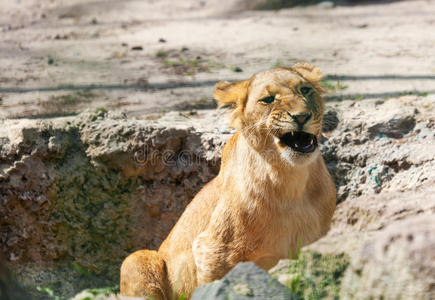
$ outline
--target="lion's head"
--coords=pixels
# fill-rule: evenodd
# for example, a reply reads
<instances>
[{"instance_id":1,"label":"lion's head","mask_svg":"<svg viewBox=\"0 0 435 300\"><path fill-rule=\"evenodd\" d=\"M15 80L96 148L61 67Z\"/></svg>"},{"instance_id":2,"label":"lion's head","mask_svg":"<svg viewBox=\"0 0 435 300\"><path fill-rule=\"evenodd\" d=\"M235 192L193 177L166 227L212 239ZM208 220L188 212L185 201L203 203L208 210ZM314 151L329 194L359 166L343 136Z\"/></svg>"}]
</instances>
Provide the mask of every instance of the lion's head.
<instances>
[{"instance_id":1,"label":"lion's head","mask_svg":"<svg viewBox=\"0 0 435 300\"><path fill-rule=\"evenodd\" d=\"M291 164L303 164L312 160L318 153L318 139L320 135L322 124L322 116L324 112L324 103L321 95L323 91L320 82L322 75L319 69L307 63L299 63L290 68L281 67L254 75L249 80L233 83L222 81L216 84L214 95L220 106L231 106L233 110L231 125L238 130L255 149L271 156L278 163L283 160Z\"/></svg>"}]
</instances>

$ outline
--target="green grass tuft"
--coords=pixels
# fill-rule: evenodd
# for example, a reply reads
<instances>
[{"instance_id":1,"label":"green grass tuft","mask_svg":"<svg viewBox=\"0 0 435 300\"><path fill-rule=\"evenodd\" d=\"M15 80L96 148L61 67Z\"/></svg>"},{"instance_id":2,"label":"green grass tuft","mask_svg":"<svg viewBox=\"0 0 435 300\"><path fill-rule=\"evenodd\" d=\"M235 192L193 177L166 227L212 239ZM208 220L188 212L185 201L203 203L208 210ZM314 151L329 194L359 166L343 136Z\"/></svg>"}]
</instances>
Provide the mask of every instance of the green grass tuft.
<instances>
[{"instance_id":1,"label":"green grass tuft","mask_svg":"<svg viewBox=\"0 0 435 300\"><path fill-rule=\"evenodd\" d=\"M287 280L286 284L297 297L298 300L339 299L341 280L349 263L349 259L347 255L343 254L333 255L324 255L314 252L298 252L295 260L290 260L286 270L281 269L274 271L271 275L276 278L283 274L287 274L289 279Z\"/></svg>"},{"instance_id":2,"label":"green grass tuft","mask_svg":"<svg viewBox=\"0 0 435 300\"><path fill-rule=\"evenodd\" d=\"M48 299L59 300L61 299L60 296L55 295L53 290L51 288L47 287L39 287L38 285L37 290L44 293L46 293L50 298Z\"/></svg>"},{"instance_id":3,"label":"green grass tuft","mask_svg":"<svg viewBox=\"0 0 435 300\"><path fill-rule=\"evenodd\" d=\"M158 50L155 55L158 57L165 57L169 54L167 52L162 50Z\"/></svg>"},{"instance_id":4,"label":"green grass tuft","mask_svg":"<svg viewBox=\"0 0 435 300\"><path fill-rule=\"evenodd\" d=\"M326 88L331 91L335 91L347 89L348 87L349 86L342 83L339 81L334 84L333 82L325 80L326 81L322 81L322 85Z\"/></svg>"}]
</instances>

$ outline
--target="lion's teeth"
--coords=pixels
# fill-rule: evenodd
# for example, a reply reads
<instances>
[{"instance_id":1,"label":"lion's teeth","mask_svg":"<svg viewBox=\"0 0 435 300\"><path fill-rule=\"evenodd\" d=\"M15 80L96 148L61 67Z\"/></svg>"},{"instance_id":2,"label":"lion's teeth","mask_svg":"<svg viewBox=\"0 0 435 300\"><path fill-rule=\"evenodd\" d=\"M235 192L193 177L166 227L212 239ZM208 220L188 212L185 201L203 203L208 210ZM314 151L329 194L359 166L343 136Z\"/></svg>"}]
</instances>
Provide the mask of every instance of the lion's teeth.
<instances>
[{"instance_id":1,"label":"lion's teeth","mask_svg":"<svg viewBox=\"0 0 435 300\"><path fill-rule=\"evenodd\" d=\"M311 139L310 144L313 145L313 140L312 141Z\"/></svg>"},{"instance_id":2,"label":"lion's teeth","mask_svg":"<svg viewBox=\"0 0 435 300\"><path fill-rule=\"evenodd\" d=\"M290 132L291 136L293 136L295 134L292 132Z\"/></svg>"}]
</instances>

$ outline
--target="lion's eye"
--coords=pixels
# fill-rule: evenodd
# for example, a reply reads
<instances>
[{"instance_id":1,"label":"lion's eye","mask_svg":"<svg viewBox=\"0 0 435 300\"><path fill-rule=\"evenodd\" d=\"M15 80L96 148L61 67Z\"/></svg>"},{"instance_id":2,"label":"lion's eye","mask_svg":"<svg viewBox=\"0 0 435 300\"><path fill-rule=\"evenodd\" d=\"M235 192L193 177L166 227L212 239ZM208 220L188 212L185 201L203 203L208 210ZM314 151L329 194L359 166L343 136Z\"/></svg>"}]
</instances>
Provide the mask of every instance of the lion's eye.
<instances>
[{"instance_id":1,"label":"lion's eye","mask_svg":"<svg viewBox=\"0 0 435 300\"><path fill-rule=\"evenodd\" d=\"M274 102L275 98L275 96L270 96L263 98L258 101L268 104L269 104L273 102Z\"/></svg>"},{"instance_id":2,"label":"lion's eye","mask_svg":"<svg viewBox=\"0 0 435 300\"><path fill-rule=\"evenodd\" d=\"M300 90L301 94L305 97L309 96L313 91L314 90L310 87L308 86L304 86L300 88Z\"/></svg>"}]
</instances>

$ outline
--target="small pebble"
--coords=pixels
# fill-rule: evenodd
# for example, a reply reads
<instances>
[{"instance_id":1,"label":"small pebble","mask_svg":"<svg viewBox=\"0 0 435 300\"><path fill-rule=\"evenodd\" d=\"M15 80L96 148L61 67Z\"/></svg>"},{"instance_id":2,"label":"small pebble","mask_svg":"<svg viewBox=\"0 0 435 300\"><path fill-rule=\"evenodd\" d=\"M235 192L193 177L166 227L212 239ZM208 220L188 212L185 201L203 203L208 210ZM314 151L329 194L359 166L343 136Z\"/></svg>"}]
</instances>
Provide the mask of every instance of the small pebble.
<instances>
[{"instance_id":1,"label":"small pebble","mask_svg":"<svg viewBox=\"0 0 435 300\"><path fill-rule=\"evenodd\" d=\"M243 71L240 67L236 66L237 67L234 67L233 71L236 72L243 72Z\"/></svg>"}]
</instances>

